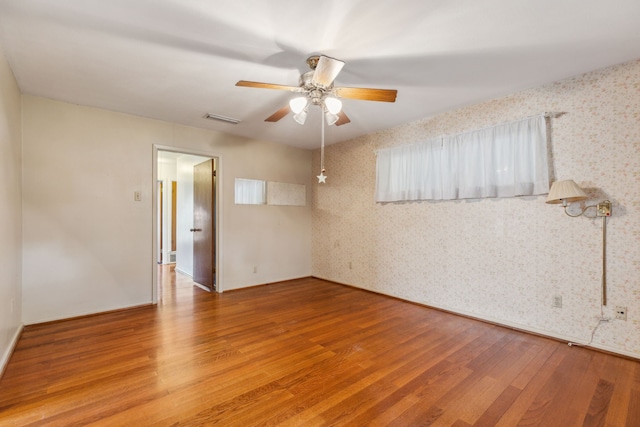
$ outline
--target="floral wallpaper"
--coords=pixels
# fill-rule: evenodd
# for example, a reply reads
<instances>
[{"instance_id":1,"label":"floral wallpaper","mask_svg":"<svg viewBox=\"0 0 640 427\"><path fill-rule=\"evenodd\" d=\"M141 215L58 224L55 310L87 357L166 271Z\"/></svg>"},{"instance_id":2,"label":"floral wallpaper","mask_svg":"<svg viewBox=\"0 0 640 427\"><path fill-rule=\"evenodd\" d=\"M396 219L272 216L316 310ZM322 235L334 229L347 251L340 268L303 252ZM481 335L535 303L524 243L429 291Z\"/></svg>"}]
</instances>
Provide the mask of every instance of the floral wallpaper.
<instances>
[{"instance_id":1,"label":"floral wallpaper","mask_svg":"<svg viewBox=\"0 0 640 427\"><path fill-rule=\"evenodd\" d=\"M490 199L379 204L374 202L376 149L416 142L445 134L454 134L546 112L559 113L549 120L551 180L573 179L589 194L588 205L607 199L612 202L612 215L607 221L607 263L608 305L602 309L605 317L613 318L615 306L627 306L628 320L612 320L598 326L593 338L593 347L640 358L640 59L553 83L327 147L325 155L328 182L311 187L313 208L313 275L334 281L577 343L588 343L601 314L602 218L568 218L559 205L546 205L544 196ZM562 308L553 307L553 296L562 297ZM319 167L319 151L314 153L314 171Z\"/></svg>"}]
</instances>

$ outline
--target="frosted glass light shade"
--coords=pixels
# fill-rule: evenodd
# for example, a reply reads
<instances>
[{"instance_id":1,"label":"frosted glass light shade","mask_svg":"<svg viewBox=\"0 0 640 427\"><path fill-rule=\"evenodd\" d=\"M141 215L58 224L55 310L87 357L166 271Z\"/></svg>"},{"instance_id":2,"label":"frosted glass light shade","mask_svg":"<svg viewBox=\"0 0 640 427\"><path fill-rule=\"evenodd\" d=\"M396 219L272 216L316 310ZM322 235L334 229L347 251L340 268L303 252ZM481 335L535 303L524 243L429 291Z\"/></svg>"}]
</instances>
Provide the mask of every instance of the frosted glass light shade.
<instances>
[{"instance_id":1,"label":"frosted glass light shade","mask_svg":"<svg viewBox=\"0 0 640 427\"><path fill-rule=\"evenodd\" d=\"M331 113L330 111L326 111L325 114L325 118L328 125L332 125L336 123L339 118L340 117L336 114Z\"/></svg>"},{"instance_id":2,"label":"frosted glass light shade","mask_svg":"<svg viewBox=\"0 0 640 427\"><path fill-rule=\"evenodd\" d=\"M342 107L342 103L339 99L331 97L327 97L324 101L326 107L329 112L335 115L340 111Z\"/></svg>"},{"instance_id":3,"label":"frosted glass light shade","mask_svg":"<svg viewBox=\"0 0 640 427\"><path fill-rule=\"evenodd\" d=\"M552 204L558 204L562 203L565 207L569 203L584 200L588 198L585 192L572 180L565 180L553 182L545 203Z\"/></svg>"},{"instance_id":4,"label":"frosted glass light shade","mask_svg":"<svg viewBox=\"0 0 640 427\"><path fill-rule=\"evenodd\" d=\"M308 101L306 97L298 97L291 99L289 103L290 109L296 114L300 113L304 110L307 105Z\"/></svg>"},{"instance_id":5,"label":"frosted glass light shade","mask_svg":"<svg viewBox=\"0 0 640 427\"><path fill-rule=\"evenodd\" d=\"M303 125L305 122L308 114L307 109L304 109L298 113L294 114L293 118L294 118L295 121L301 125Z\"/></svg>"}]
</instances>

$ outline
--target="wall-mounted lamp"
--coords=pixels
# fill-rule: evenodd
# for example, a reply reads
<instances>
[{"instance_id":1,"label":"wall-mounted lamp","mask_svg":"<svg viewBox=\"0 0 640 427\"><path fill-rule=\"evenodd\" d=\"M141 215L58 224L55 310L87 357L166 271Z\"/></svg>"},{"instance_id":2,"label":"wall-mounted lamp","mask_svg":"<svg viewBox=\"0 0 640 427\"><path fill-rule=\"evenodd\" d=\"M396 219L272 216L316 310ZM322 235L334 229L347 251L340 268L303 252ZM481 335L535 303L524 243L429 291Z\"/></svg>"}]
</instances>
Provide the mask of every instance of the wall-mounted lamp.
<instances>
[{"instance_id":1,"label":"wall-mounted lamp","mask_svg":"<svg viewBox=\"0 0 640 427\"><path fill-rule=\"evenodd\" d=\"M552 185L545 203L552 204L562 204L567 215L573 217L581 216L588 208L596 208L596 217L604 217L611 216L611 205L610 201L606 200L595 205L584 206L580 212L576 214L570 213L567 209L570 203L585 200L588 198L585 192L572 180L566 180L562 181L555 181Z\"/></svg>"},{"instance_id":2,"label":"wall-mounted lamp","mask_svg":"<svg viewBox=\"0 0 640 427\"><path fill-rule=\"evenodd\" d=\"M595 217L602 217L602 305L606 306L607 301L606 290L606 219L612 214L611 202L607 200L594 205L589 205L582 207L580 212L576 214L570 213L567 209L571 203L585 200L588 198L585 192L572 180L566 180L562 181L557 181L553 183L545 203L552 204L562 204L567 215L571 217L577 217L582 215L590 208L596 208L596 213Z\"/></svg>"}]
</instances>

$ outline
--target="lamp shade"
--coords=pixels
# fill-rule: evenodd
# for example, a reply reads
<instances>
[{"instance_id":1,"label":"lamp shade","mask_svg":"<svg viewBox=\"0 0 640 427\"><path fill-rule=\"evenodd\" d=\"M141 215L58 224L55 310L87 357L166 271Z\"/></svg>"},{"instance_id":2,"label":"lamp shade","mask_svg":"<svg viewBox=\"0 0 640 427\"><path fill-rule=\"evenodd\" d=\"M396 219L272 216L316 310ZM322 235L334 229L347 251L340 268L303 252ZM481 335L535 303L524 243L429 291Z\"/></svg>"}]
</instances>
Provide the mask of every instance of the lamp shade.
<instances>
[{"instance_id":1,"label":"lamp shade","mask_svg":"<svg viewBox=\"0 0 640 427\"><path fill-rule=\"evenodd\" d=\"M585 192L572 180L565 180L553 182L545 203L552 204L558 204L562 203L565 207L568 203L584 200L588 198Z\"/></svg>"}]
</instances>

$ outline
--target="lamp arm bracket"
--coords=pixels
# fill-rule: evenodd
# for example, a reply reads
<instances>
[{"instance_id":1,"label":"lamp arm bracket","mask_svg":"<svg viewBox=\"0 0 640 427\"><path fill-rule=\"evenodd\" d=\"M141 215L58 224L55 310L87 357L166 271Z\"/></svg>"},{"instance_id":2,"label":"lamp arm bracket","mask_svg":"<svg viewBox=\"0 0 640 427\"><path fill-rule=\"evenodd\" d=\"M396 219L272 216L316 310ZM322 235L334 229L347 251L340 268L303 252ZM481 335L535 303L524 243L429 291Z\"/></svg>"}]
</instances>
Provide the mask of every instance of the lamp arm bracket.
<instances>
[{"instance_id":1,"label":"lamp arm bracket","mask_svg":"<svg viewBox=\"0 0 640 427\"><path fill-rule=\"evenodd\" d=\"M570 213L568 210L568 207L570 206L565 206L564 209L565 214L571 217L577 217L581 216L585 213L587 209L594 207L596 207L596 205L588 205L590 206L585 206L581 208L581 211L575 214Z\"/></svg>"},{"instance_id":2,"label":"lamp arm bracket","mask_svg":"<svg viewBox=\"0 0 640 427\"><path fill-rule=\"evenodd\" d=\"M590 208L596 208L596 215L592 216L584 215L590 218L604 217L611 216L611 202L608 200L603 201L603 202L593 205L584 206L579 213L573 214L568 211L569 205L565 206L564 207L565 214L571 217L577 217L581 216Z\"/></svg>"}]
</instances>

